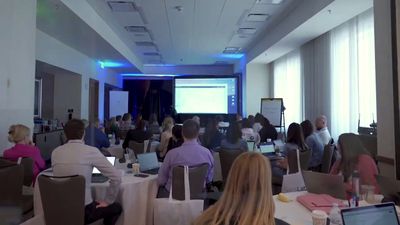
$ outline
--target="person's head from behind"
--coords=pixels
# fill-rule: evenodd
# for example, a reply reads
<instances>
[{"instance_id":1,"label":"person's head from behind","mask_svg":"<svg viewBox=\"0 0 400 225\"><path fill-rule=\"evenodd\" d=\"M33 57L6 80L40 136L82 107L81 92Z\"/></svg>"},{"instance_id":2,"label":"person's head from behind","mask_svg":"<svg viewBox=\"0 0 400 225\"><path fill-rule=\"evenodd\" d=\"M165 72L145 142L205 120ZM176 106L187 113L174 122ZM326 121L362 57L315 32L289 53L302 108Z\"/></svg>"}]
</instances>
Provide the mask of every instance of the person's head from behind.
<instances>
[{"instance_id":1,"label":"person's head from behind","mask_svg":"<svg viewBox=\"0 0 400 225\"><path fill-rule=\"evenodd\" d=\"M287 143L290 143L295 144L300 148L303 150L305 149L305 146L303 133L301 127L298 123L291 123L288 128L287 135Z\"/></svg>"},{"instance_id":2,"label":"person's head from behind","mask_svg":"<svg viewBox=\"0 0 400 225\"><path fill-rule=\"evenodd\" d=\"M135 121L139 121L143 119L143 117L141 113L138 113L136 116Z\"/></svg>"},{"instance_id":3,"label":"person's head from behind","mask_svg":"<svg viewBox=\"0 0 400 225\"><path fill-rule=\"evenodd\" d=\"M313 125L310 120L306 120L304 121L300 124L303 132L304 138L306 138L311 135L314 131Z\"/></svg>"},{"instance_id":4,"label":"person's head from behind","mask_svg":"<svg viewBox=\"0 0 400 225\"><path fill-rule=\"evenodd\" d=\"M257 113L254 118L254 123L258 123L263 124L264 120L264 116L260 113Z\"/></svg>"},{"instance_id":5,"label":"person's head from behind","mask_svg":"<svg viewBox=\"0 0 400 225\"><path fill-rule=\"evenodd\" d=\"M30 129L26 126L21 124L18 124L14 125L9 126L8 137L9 142L11 142L17 144L30 144L31 141L30 136Z\"/></svg>"},{"instance_id":6,"label":"person's head from behind","mask_svg":"<svg viewBox=\"0 0 400 225\"><path fill-rule=\"evenodd\" d=\"M122 121L127 122L131 122L132 118L131 114L129 113L125 113L122 117Z\"/></svg>"},{"instance_id":7,"label":"person's head from behind","mask_svg":"<svg viewBox=\"0 0 400 225\"><path fill-rule=\"evenodd\" d=\"M143 120L140 120L136 121L135 125L135 129L142 131L145 129L145 122Z\"/></svg>"},{"instance_id":8,"label":"person's head from behind","mask_svg":"<svg viewBox=\"0 0 400 225\"><path fill-rule=\"evenodd\" d=\"M238 113L237 115L236 113L236 121L241 121L242 119L242 115Z\"/></svg>"},{"instance_id":9,"label":"person's head from behind","mask_svg":"<svg viewBox=\"0 0 400 225\"><path fill-rule=\"evenodd\" d=\"M206 132L209 132L213 133L217 131L218 129L218 121L214 118L209 118L207 124L206 128Z\"/></svg>"},{"instance_id":10,"label":"person's head from behind","mask_svg":"<svg viewBox=\"0 0 400 225\"><path fill-rule=\"evenodd\" d=\"M200 117L198 116L194 116L193 115L192 120L196 121L200 126Z\"/></svg>"},{"instance_id":11,"label":"person's head from behind","mask_svg":"<svg viewBox=\"0 0 400 225\"><path fill-rule=\"evenodd\" d=\"M316 129L319 130L325 128L327 125L327 117L323 115L321 115L317 117L315 123Z\"/></svg>"},{"instance_id":12,"label":"person's head from behind","mask_svg":"<svg viewBox=\"0 0 400 225\"><path fill-rule=\"evenodd\" d=\"M229 224L242 225L254 224L261 225L275 225L274 217L275 207L272 195L271 178L271 167L268 159L259 153L251 152L246 152L237 157L230 170L222 196L216 203L205 211L194 223L196 225L202 225L206 224L211 225Z\"/></svg>"},{"instance_id":13,"label":"person's head from behind","mask_svg":"<svg viewBox=\"0 0 400 225\"><path fill-rule=\"evenodd\" d=\"M66 136L67 140L82 140L84 136L85 128L85 126L82 120L78 119L71 119L65 124L64 128L64 132Z\"/></svg>"},{"instance_id":14,"label":"person's head from behind","mask_svg":"<svg viewBox=\"0 0 400 225\"><path fill-rule=\"evenodd\" d=\"M169 117L165 117L162 124L162 130L165 131L170 130L172 129L174 125L174 121L172 117L168 116Z\"/></svg>"},{"instance_id":15,"label":"person's head from behind","mask_svg":"<svg viewBox=\"0 0 400 225\"><path fill-rule=\"evenodd\" d=\"M115 117L117 122L121 121L122 117L121 115L118 115Z\"/></svg>"},{"instance_id":16,"label":"person's head from behind","mask_svg":"<svg viewBox=\"0 0 400 225\"><path fill-rule=\"evenodd\" d=\"M246 118L242 120L242 128L252 128L251 122Z\"/></svg>"},{"instance_id":17,"label":"person's head from behind","mask_svg":"<svg viewBox=\"0 0 400 225\"><path fill-rule=\"evenodd\" d=\"M241 139L242 135L242 133L240 127L237 122L231 122L229 125L229 126L226 133L226 138L229 143L235 144Z\"/></svg>"},{"instance_id":18,"label":"person's head from behind","mask_svg":"<svg viewBox=\"0 0 400 225\"><path fill-rule=\"evenodd\" d=\"M247 118L251 125L252 127L255 121L255 119L254 115L249 115L248 118Z\"/></svg>"},{"instance_id":19,"label":"person's head from behind","mask_svg":"<svg viewBox=\"0 0 400 225\"><path fill-rule=\"evenodd\" d=\"M174 139L177 140L183 140L182 131L182 125L175 125L172 129L172 134Z\"/></svg>"},{"instance_id":20,"label":"person's head from behind","mask_svg":"<svg viewBox=\"0 0 400 225\"><path fill-rule=\"evenodd\" d=\"M182 135L185 141L190 140L194 140L198 138L199 131L200 127L198 123L192 119L191 119L184 121L182 128Z\"/></svg>"},{"instance_id":21,"label":"person's head from behind","mask_svg":"<svg viewBox=\"0 0 400 225\"><path fill-rule=\"evenodd\" d=\"M358 161L359 156L362 155L370 155L370 154L365 148L362 144L359 138L356 134L350 133L344 133L339 136L338 142L338 146L341 156L341 160L340 167L346 182L356 168L356 165Z\"/></svg>"}]
</instances>

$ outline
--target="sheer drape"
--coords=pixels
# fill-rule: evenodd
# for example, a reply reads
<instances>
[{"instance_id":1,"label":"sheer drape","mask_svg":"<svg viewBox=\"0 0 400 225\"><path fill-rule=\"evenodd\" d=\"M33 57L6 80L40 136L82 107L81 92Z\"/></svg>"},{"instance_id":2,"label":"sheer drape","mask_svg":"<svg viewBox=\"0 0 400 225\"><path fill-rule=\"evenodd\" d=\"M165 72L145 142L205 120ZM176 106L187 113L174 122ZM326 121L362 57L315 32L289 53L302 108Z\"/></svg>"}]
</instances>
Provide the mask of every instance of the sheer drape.
<instances>
[{"instance_id":1,"label":"sheer drape","mask_svg":"<svg viewBox=\"0 0 400 225\"><path fill-rule=\"evenodd\" d=\"M373 115L376 115L376 99L375 76L373 16L372 9L338 27L331 31L331 122L331 130L332 136L337 137L342 133L349 132L357 132L359 118L361 126L368 126L372 121Z\"/></svg>"},{"instance_id":2,"label":"sheer drape","mask_svg":"<svg viewBox=\"0 0 400 225\"><path fill-rule=\"evenodd\" d=\"M284 104L286 108L285 113L286 127L288 127L290 123L295 122L301 122L303 117L302 96L302 82L300 68L300 55L299 51L295 51L279 59L274 62L273 66L274 98L283 98Z\"/></svg>"}]
</instances>

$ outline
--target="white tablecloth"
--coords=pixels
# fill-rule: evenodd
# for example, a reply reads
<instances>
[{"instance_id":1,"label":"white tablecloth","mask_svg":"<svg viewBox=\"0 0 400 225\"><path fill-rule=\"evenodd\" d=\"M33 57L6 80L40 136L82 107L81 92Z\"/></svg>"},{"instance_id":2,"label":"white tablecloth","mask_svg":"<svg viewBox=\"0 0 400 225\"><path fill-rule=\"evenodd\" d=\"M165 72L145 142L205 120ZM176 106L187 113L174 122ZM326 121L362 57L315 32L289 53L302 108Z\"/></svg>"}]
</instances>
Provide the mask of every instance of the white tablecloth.
<instances>
[{"instance_id":1,"label":"white tablecloth","mask_svg":"<svg viewBox=\"0 0 400 225\"><path fill-rule=\"evenodd\" d=\"M122 177L121 189L115 202L118 202L122 205L123 211L117 222L117 225L129 225L133 224L138 225L142 225L153 224L153 201L156 197L158 188L156 175L151 175L146 178L135 177L131 174L127 174ZM36 183L34 194L34 207L35 217L22 224L27 225L44 225L43 212L38 183ZM94 200L99 199L104 199L108 182L103 183L92 183L92 195L94 196Z\"/></svg>"},{"instance_id":2,"label":"white tablecloth","mask_svg":"<svg viewBox=\"0 0 400 225\"><path fill-rule=\"evenodd\" d=\"M287 202L282 202L277 199L277 195L273 196L275 204L275 218L281 219L282 220L292 225L312 225L312 223L311 212L306 208L302 205L296 201L296 197L308 193L306 192L294 192L292 193L285 193L285 195L289 197L292 201L285 203Z\"/></svg>"}]
</instances>

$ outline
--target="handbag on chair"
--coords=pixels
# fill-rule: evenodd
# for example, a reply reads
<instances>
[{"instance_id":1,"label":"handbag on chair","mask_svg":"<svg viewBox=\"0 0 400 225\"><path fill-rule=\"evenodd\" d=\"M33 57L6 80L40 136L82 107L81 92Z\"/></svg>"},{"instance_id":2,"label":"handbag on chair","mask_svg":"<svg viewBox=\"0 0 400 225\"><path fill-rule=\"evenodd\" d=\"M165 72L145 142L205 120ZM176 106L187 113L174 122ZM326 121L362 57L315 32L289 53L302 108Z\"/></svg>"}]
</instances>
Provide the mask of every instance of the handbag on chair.
<instances>
[{"instance_id":1,"label":"handbag on chair","mask_svg":"<svg viewBox=\"0 0 400 225\"><path fill-rule=\"evenodd\" d=\"M204 205L204 200L191 200L190 197L189 171L189 166L184 166L184 178L185 200L181 201L172 199L172 185L170 191L169 198L159 198L154 200L154 209L153 213L154 219L154 225L190 225L193 221L196 218L202 213Z\"/></svg>"},{"instance_id":2,"label":"handbag on chair","mask_svg":"<svg viewBox=\"0 0 400 225\"><path fill-rule=\"evenodd\" d=\"M300 160L299 151L300 150L296 149L297 161L298 170L297 173L290 174L290 166L288 166L286 175L283 176L282 189L282 193L291 192L304 191L307 189L306 188L301 170L300 164Z\"/></svg>"}]
</instances>

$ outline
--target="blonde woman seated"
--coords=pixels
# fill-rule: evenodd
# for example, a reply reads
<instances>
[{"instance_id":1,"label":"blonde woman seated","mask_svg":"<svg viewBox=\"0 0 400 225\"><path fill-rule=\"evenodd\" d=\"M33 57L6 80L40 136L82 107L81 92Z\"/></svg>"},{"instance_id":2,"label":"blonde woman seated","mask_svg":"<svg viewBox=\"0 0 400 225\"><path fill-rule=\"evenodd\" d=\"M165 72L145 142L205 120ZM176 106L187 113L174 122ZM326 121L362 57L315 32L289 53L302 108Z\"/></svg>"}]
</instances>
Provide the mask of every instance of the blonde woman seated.
<instances>
[{"instance_id":1,"label":"blonde woman seated","mask_svg":"<svg viewBox=\"0 0 400 225\"><path fill-rule=\"evenodd\" d=\"M172 117L166 117L163 122L162 125L162 133L161 133L159 149L160 157L161 158L165 157L165 155L167 151L169 141L172 136L172 129L174 126L174 121Z\"/></svg>"},{"instance_id":2,"label":"blonde woman seated","mask_svg":"<svg viewBox=\"0 0 400 225\"><path fill-rule=\"evenodd\" d=\"M287 223L274 218L275 208L272 194L271 179L271 167L268 159L259 153L251 152L247 152L240 155L234 162L231 168L224 191L220 199L214 205L209 208L199 217L195 220L194 225L283 225Z\"/></svg>"}]
</instances>

